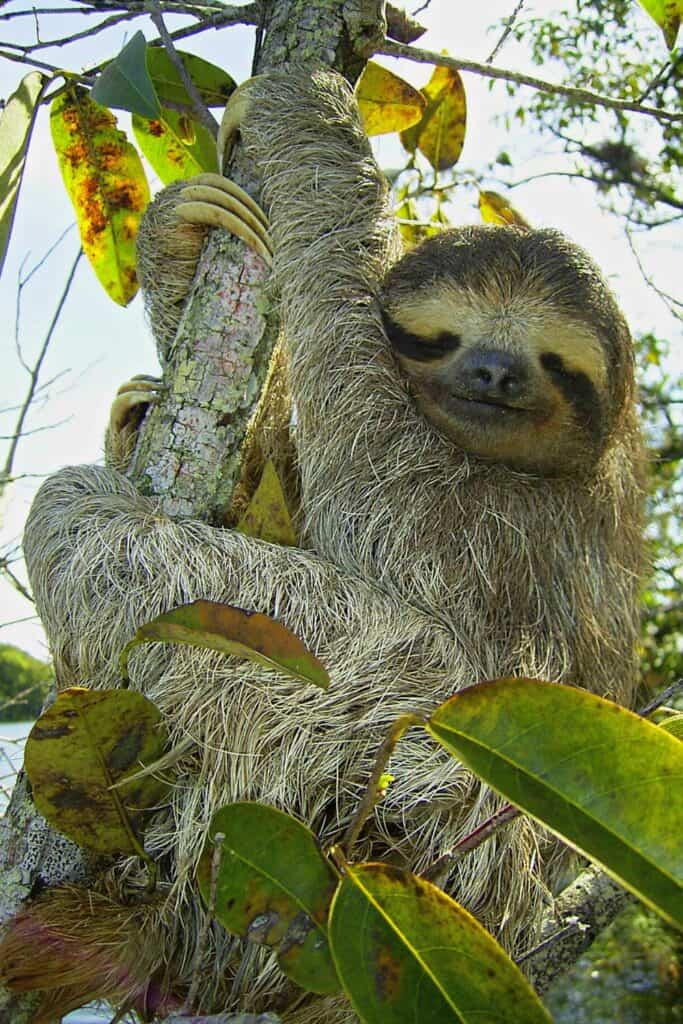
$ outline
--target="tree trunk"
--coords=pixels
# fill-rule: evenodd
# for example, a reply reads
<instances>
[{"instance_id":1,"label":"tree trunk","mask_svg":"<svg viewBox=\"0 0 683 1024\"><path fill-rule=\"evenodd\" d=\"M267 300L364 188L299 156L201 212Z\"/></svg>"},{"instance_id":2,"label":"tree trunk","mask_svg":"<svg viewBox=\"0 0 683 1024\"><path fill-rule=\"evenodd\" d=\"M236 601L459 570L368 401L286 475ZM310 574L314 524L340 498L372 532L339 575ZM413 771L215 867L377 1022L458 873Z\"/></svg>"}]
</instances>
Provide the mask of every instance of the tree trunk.
<instances>
[{"instance_id":1,"label":"tree trunk","mask_svg":"<svg viewBox=\"0 0 683 1024\"><path fill-rule=\"evenodd\" d=\"M266 276L261 262L240 242L214 230L207 242L185 314L164 370L164 394L144 425L131 473L140 489L159 498L164 512L170 516L189 516L220 525L240 471L240 453L247 423L260 394L277 331L273 318L264 316L262 294ZM287 62L327 64L354 81L374 49L383 42L385 25L382 0L264 0L260 47L255 56L255 74ZM0 925L6 925L38 886L87 879L87 859L77 846L55 833L34 808L24 773L18 780L0 832ZM35 996L16 996L0 989L0 1024L29 1024L36 1004ZM230 176L256 195L258 188L257 172L238 151Z\"/></svg>"}]
</instances>

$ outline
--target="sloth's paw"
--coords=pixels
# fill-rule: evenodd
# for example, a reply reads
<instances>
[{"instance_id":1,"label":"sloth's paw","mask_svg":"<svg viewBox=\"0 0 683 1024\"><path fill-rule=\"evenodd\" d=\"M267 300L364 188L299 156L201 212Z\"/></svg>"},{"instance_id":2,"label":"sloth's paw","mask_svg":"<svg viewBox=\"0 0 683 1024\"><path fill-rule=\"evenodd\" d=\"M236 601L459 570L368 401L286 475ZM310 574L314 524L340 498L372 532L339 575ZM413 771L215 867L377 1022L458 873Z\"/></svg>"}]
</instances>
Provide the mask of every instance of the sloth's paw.
<instances>
[{"instance_id":1,"label":"sloth's paw","mask_svg":"<svg viewBox=\"0 0 683 1024\"><path fill-rule=\"evenodd\" d=\"M272 247L268 232L268 220L258 204L238 185L220 175L206 172L198 175L182 190L176 213L185 222L210 227L221 227L241 239L262 257L269 267L272 263Z\"/></svg>"},{"instance_id":2,"label":"sloth's paw","mask_svg":"<svg viewBox=\"0 0 683 1024\"><path fill-rule=\"evenodd\" d=\"M119 388L111 407L109 421L105 437L105 460L107 465L122 472L127 469L135 449L138 431L150 404L155 401L158 396L161 384L160 379L149 375L136 375Z\"/></svg>"}]
</instances>

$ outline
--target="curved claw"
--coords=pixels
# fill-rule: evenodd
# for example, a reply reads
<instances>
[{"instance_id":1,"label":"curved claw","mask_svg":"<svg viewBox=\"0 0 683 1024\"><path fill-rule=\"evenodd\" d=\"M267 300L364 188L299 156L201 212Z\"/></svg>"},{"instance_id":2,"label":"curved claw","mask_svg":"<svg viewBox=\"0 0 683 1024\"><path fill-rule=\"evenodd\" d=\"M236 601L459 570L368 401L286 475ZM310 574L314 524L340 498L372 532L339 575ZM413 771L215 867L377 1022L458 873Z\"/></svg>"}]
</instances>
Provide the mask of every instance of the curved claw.
<instances>
[{"instance_id":1,"label":"curved claw","mask_svg":"<svg viewBox=\"0 0 683 1024\"><path fill-rule=\"evenodd\" d=\"M139 428L149 405L158 398L161 385L159 378L147 375L137 375L126 382L118 389L110 411L109 421L105 437L105 460L108 465L122 472L126 471L134 452Z\"/></svg>"},{"instance_id":2,"label":"curved claw","mask_svg":"<svg viewBox=\"0 0 683 1024\"><path fill-rule=\"evenodd\" d=\"M136 421L138 425L146 409L158 396L161 385L161 379L147 375L136 375L119 387L110 410L109 427L110 431L119 432Z\"/></svg>"},{"instance_id":3,"label":"curved claw","mask_svg":"<svg viewBox=\"0 0 683 1024\"><path fill-rule=\"evenodd\" d=\"M181 201L177 208L177 215L186 222L208 226L221 227L240 238L262 257L269 267L272 263L272 248L267 229L267 219L258 205L246 192L233 182L219 175L206 173L197 176L181 192Z\"/></svg>"},{"instance_id":4,"label":"curved claw","mask_svg":"<svg viewBox=\"0 0 683 1024\"><path fill-rule=\"evenodd\" d=\"M224 166L229 160L241 123L244 118L250 101L249 88L255 79L251 78L240 84L230 97L226 106L219 129L216 143L219 173L223 171Z\"/></svg>"}]
</instances>

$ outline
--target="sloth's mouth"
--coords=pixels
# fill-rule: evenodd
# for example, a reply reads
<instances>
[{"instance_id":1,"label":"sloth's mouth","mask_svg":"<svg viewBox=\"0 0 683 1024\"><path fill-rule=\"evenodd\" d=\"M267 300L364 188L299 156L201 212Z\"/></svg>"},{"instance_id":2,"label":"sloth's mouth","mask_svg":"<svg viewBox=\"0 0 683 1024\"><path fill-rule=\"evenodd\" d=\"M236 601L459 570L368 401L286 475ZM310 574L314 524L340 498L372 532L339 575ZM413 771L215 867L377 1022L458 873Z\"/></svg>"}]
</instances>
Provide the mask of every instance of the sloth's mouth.
<instances>
[{"instance_id":1,"label":"sloth's mouth","mask_svg":"<svg viewBox=\"0 0 683 1024\"><path fill-rule=\"evenodd\" d=\"M499 399L491 398L484 399L467 397L461 394L451 394L450 399L450 404L454 412L468 418L480 418L493 419L500 417L530 415L538 411L525 406L514 405Z\"/></svg>"}]
</instances>

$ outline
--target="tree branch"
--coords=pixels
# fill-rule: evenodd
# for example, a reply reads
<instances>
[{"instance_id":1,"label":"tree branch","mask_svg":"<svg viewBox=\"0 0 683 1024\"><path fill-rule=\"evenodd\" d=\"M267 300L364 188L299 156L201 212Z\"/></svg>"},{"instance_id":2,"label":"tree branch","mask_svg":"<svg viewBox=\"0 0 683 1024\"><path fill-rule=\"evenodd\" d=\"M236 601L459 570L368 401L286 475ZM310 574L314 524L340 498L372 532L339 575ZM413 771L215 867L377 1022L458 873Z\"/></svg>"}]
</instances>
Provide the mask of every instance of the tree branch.
<instances>
[{"instance_id":1,"label":"tree branch","mask_svg":"<svg viewBox=\"0 0 683 1024\"><path fill-rule=\"evenodd\" d=\"M646 106L636 102L615 99L584 89L559 85L531 76L507 69L495 68L485 64L460 59L398 43L387 39L375 52L382 55L453 68L457 70L473 73L487 78L498 79L533 88L539 91L562 96L572 101L617 110L629 111L653 117L660 121L675 122L683 121L683 114L655 107Z\"/></svg>"},{"instance_id":2,"label":"tree branch","mask_svg":"<svg viewBox=\"0 0 683 1024\"><path fill-rule=\"evenodd\" d=\"M17 420L7 456L0 475L0 492L1 494L11 477L14 460L18 444L24 432L24 424L33 400L38 384L41 367L48 350L53 335L73 281L78 264L82 255L80 247L67 277L66 282L44 340L33 366L29 371L29 386Z\"/></svg>"}]
</instances>

